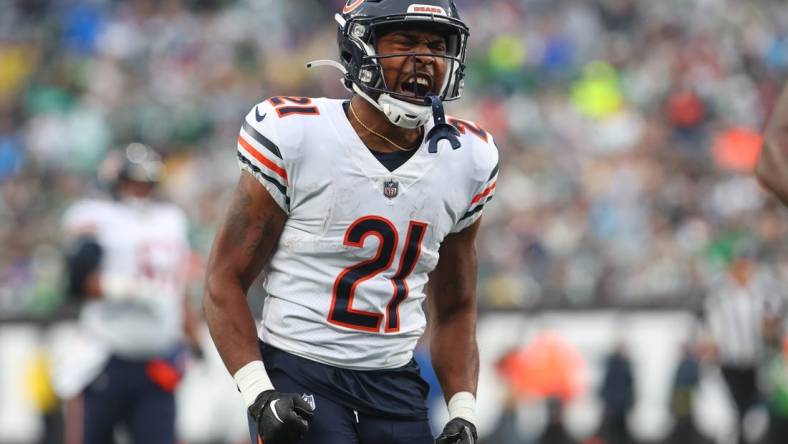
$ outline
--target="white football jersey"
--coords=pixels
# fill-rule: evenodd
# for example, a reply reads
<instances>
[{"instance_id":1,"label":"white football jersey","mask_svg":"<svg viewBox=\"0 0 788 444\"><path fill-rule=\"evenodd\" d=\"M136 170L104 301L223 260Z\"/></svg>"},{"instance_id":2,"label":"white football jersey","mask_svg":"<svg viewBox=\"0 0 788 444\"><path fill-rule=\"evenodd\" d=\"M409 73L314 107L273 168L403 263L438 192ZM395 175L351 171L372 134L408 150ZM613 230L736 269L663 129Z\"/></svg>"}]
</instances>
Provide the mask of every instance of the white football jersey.
<instances>
[{"instance_id":1,"label":"white football jersey","mask_svg":"<svg viewBox=\"0 0 788 444\"><path fill-rule=\"evenodd\" d=\"M158 202L137 203L111 200L85 199L72 206L64 216L65 232L71 238L87 233L94 237L104 252L99 270L103 294L102 299L86 303L81 311L80 322L85 333L98 341L112 353L131 358L145 358L169 352L182 338L183 309L189 248L187 221L182 211L173 204Z\"/></svg>"},{"instance_id":2,"label":"white football jersey","mask_svg":"<svg viewBox=\"0 0 788 444\"><path fill-rule=\"evenodd\" d=\"M240 167L254 175L288 215L279 243L266 271L263 289L267 295L259 331L262 341L294 354L329 365L358 370L397 368L407 363L427 321L422 307L428 275L438 263L439 248L444 237L474 224L494 192L498 168L498 154L491 135L469 121L449 119L461 132L462 147L454 151L446 140L440 142L438 152L429 154L426 143L405 163L390 173L372 154L349 123L340 100L276 96L255 106L246 117L239 136L237 154Z\"/></svg>"}]
</instances>

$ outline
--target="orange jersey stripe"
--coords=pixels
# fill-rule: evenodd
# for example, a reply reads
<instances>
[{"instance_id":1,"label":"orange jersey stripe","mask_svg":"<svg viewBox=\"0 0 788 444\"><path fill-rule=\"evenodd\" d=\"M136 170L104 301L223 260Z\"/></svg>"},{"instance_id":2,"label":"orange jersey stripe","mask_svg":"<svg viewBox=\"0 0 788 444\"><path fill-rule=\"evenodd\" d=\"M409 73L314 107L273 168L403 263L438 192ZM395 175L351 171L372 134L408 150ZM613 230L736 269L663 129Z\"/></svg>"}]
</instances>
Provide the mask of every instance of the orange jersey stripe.
<instances>
[{"instance_id":1,"label":"orange jersey stripe","mask_svg":"<svg viewBox=\"0 0 788 444\"><path fill-rule=\"evenodd\" d=\"M480 201L480 200L488 195L495 189L497 182L495 182L487 188L481 193L476 195L473 199L471 203L472 204L474 204Z\"/></svg>"},{"instance_id":2,"label":"orange jersey stripe","mask_svg":"<svg viewBox=\"0 0 788 444\"><path fill-rule=\"evenodd\" d=\"M288 180L288 176L286 171L264 156L245 140L241 134L238 139L238 143L250 154L256 159L271 170L275 172L284 179L287 184Z\"/></svg>"}]
</instances>

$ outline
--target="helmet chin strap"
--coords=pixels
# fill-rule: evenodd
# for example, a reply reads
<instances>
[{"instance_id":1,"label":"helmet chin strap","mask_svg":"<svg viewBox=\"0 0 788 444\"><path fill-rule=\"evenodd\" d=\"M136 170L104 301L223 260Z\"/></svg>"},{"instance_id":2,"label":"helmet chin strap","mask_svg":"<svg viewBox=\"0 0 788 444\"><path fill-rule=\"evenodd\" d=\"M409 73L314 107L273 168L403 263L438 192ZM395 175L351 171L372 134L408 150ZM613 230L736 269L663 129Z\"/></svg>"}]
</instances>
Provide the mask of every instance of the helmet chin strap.
<instances>
[{"instance_id":1,"label":"helmet chin strap","mask_svg":"<svg viewBox=\"0 0 788 444\"><path fill-rule=\"evenodd\" d=\"M425 125L432 116L432 108L429 106L414 104L397 99L388 94L382 93L376 102L370 96L365 93L355 84L353 84L353 90L359 95L381 111L388 119L393 124L403 128L412 129L418 128Z\"/></svg>"}]
</instances>

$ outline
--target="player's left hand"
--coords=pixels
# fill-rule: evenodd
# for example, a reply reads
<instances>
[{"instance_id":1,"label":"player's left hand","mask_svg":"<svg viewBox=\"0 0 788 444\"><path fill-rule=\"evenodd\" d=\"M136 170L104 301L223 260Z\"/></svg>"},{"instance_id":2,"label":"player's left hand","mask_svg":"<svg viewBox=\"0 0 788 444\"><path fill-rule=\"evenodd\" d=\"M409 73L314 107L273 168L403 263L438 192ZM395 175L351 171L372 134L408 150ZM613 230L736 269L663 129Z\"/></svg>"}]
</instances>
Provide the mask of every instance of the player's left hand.
<instances>
[{"instance_id":1,"label":"player's left hand","mask_svg":"<svg viewBox=\"0 0 788 444\"><path fill-rule=\"evenodd\" d=\"M435 444L476 444L478 438L475 425L461 418L454 418L447 423L442 432L435 440Z\"/></svg>"},{"instance_id":2,"label":"player's left hand","mask_svg":"<svg viewBox=\"0 0 788 444\"><path fill-rule=\"evenodd\" d=\"M283 393L272 390L268 390L259 394L256 400L248 410L255 422L261 442L268 444L296 444L308 430L313 414L313 408L297 393Z\"/></svg>"}]
</instances>

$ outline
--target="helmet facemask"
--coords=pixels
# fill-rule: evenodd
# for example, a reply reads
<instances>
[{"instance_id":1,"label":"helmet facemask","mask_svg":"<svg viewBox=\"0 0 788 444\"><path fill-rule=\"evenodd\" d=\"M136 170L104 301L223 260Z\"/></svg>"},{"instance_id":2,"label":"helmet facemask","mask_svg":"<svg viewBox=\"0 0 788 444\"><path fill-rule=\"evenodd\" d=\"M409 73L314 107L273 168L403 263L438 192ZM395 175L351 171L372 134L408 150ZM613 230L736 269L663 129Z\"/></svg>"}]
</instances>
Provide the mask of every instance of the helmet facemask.
<instances>
[{"instance_id":1,"label":"helmet facemask","mask_svg":"<svg viewBox=\"0 0 788 444\"><path fill-rule=\"evenodd\" d=\"M445 54L429 52L406 52L381 55L377 53L376 49L382 36L401 29L393 26L387 26L373 35L371 43L365 45L365 55L361 56L358 72L358 81L364 89L373 94L388 94L397 99L424 105L427 95L436 95L443 101L457 100L461 96L464 73L464 65L461 57L456 51L460 45L458 41L462 36L449 33L447 28L445 33L435 33L443 35L446 41L446 49ZM426 64L418 60L422 58L440 59L444 68L442 78L435 78L430 75L429 84L425 85L415 82L409 85L413 88L406 91L397 91L397 86L404 80L408 78L416 80L421 73L418 66ZM383 65L387 59L404 59L409 57L410 61L402 60L401 66L410 65L410 69L400 69L395 80L392 85L387 85ZM424 27L413 27L418 30Z\"/></svg>"},{"instance_id":2,"label":"helmet facemask","mask_svg":"<svg viewBox=\"0 0 788 444\"><path fill-rule=\"evenodd\" d=\"M386 17L385 22L375 18L357 17L346 21L339 14L336 19L340 24L340 36L342 61L348 71L345 77L345 86L358 94L379 109L396 125L407 128L415 128L425 125L432 116L430 95L445 101L457 100L461 96L463 87L465 50L468 34L467 27L456 19L428 14L408 14ZM404 28L414 27L443 35L446 41L446 53L417 53L413 52L379 55L375 49L379 38L389 32ZM411 58L401 62L401 67L409 65L410 69L400 69L392 86L387 84L383 65L388 58ZM445 68L440 79L418 70L425 63L419 62L420 58L442 59ZM408 80L406 85L402 80Z\"/></svg>"}]
</instances>

